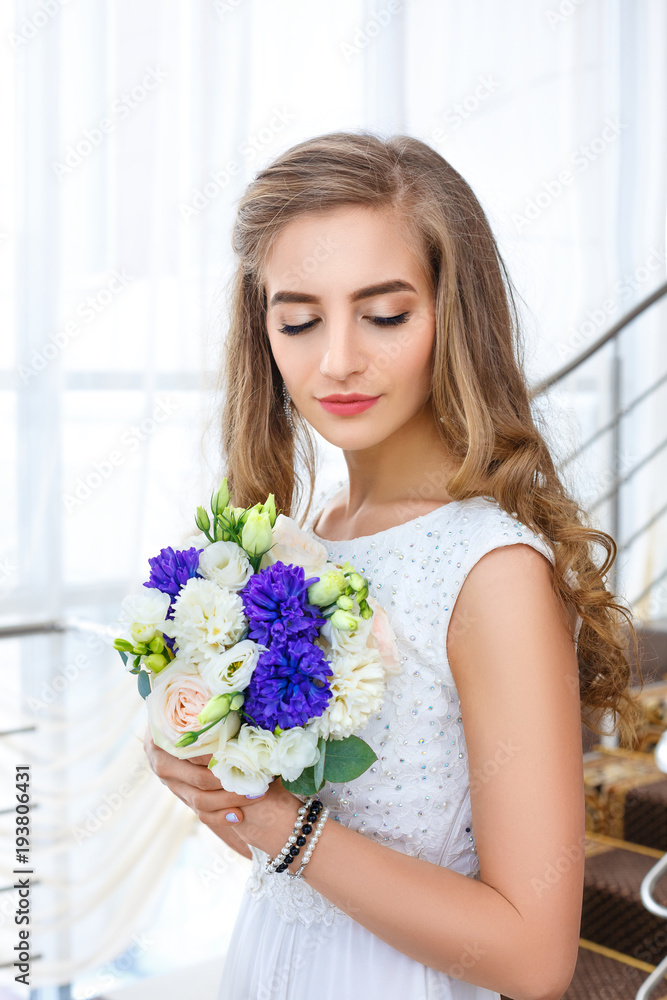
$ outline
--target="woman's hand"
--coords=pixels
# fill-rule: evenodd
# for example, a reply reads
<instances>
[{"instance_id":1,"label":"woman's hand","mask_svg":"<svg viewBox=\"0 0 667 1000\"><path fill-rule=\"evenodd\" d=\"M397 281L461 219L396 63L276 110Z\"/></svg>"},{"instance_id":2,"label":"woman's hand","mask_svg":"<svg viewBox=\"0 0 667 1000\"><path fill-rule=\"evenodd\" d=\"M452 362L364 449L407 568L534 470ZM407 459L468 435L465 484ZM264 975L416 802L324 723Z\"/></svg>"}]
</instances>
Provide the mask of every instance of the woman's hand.
<instances>
[{"instance_id":1,"label":"woman's hand","mask_svg":"<svg viewBox=\"0 0 667 1000\"><path fill-rule=\"evenodd\" d=\"M275 856L285 843L293 827L301 800L284 788L279 777L274 779L265 793L257 798L251 798L226 791L221 785L219 780L207 767L211 754L185 759L177 758L155 745L149 726L143 744L151 767L163 783L194 812L200 820L222 839L226 839L231 830L244 842Z\"/></svg>"}]
</instances>

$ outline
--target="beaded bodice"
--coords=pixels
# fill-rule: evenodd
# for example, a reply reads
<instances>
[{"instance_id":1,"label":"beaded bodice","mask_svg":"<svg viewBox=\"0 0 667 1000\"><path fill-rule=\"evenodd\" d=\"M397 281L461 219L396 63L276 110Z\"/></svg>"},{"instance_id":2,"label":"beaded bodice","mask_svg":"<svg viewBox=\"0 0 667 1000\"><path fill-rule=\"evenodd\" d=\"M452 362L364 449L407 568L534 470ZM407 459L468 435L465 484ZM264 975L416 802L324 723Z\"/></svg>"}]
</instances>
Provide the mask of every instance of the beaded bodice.
<instances>
[{"instance_id":1,"label":"beaded bodice","mask_svg":"<svg viewBox=\"0 0 667 1000\"><path fill-rule=\"evenodd\" d=\"M540 535L536 535L501 508L493 498L483 496L453 502L393 528L351 540L328 541L313 533L314 517L307 528L325 546L332 561L350 560L370 582L370 591L386 611L396 636L403 670L389 678L382 707L357 734L371 746L378 758L369 770L345 785L326 783L318 796L331 810L331 818L387 846L472 877L480 877L472 824L467 753L458 693L448 664L445 639L452 609L466 575L482 554L499 545L522 542L532 545L553 561L551 545ZM280 915L287 921L330 923L345 914L309 885L306 878L291 880L263 870L268 855L252 847L253 867L246 887L252 894L267 894Z\"/></svg>"}]
</instances>

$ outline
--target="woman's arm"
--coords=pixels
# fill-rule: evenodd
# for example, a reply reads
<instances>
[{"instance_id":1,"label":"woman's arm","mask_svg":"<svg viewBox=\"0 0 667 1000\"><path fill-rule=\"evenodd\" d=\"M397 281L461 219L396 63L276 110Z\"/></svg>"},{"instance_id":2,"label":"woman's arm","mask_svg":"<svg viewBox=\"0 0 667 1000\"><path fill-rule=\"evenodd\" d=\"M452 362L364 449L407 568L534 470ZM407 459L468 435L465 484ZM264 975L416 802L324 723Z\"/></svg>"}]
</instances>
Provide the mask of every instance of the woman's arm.
<instances>
[{"instance_id":1,"label":"woman's arm","mask_svg":"<svg viewBox=\"0 0 667 1000\"><path fill-rule=\"evenodd\" d=\"M375 935L417 961L474 984L506 994L517 1000L558 1000L570 982L576 960L583 884L583 777L576 652L554 589L548 559L527 545L515 544L487 552L469 573L459 595L449 629L448 655L459 693L469 759L473 824L481 871L481 881L402 853L329 819L304 874L313 887ZM242 839L275 857L288 838L299 802L276 778L263 799L233 810L242 819L233 830ZM219 787L198 796L198 816L218 834L227 824L225 814L214 808ZM216 779L206 769L186 763L203 788L215 788Z\"/></svg>"}]
</instances>

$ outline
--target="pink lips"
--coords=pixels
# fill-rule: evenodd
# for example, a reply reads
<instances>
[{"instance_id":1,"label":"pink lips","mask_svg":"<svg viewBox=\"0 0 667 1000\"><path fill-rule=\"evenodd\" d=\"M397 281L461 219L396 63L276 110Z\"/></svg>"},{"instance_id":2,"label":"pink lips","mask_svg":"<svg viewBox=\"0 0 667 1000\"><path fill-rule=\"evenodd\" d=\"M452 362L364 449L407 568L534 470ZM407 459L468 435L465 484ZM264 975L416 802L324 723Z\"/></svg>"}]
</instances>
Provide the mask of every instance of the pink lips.
<instances>
[{"instance_id":1,"label":"pink lips","mask_svg":"<svg viewBox=\"0 0 667 1000\"><path fill-rule=\"evenodd\" d=\"M340 415L351 415L363 412L368 409L378 401L379 396L367 398L353 398L349 401L343 401L345 396L335 396L327 398L321 398L320 402L324 409L328 412Z\"/></svg>"}]
</instances>

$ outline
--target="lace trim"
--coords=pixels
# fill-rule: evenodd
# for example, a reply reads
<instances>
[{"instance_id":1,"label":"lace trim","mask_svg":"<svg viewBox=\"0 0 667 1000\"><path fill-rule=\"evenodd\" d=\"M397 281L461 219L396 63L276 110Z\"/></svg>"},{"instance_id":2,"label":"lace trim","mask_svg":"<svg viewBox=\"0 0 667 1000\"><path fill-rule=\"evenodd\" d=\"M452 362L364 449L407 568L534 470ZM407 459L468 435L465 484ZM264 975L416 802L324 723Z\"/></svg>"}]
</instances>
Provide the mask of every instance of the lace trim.
<instances>
[{"instance_id":1,"label":"lace trim","mask_svg":"<svg viewBox=\"0 0 667 1000\"><path fill-rule=\"evenodd\" d=\"M290 879L282 877L282 873L269 873L264 870L268 856L265 852L250 846L253 857L253 866L246 884L246 891L257 897L266 896L279 917L287 923L299 922L308 928L315 923L331 925L338 916L348 916L328 899L314 889L304 878Z\"/></svg>"}]
</instances>

